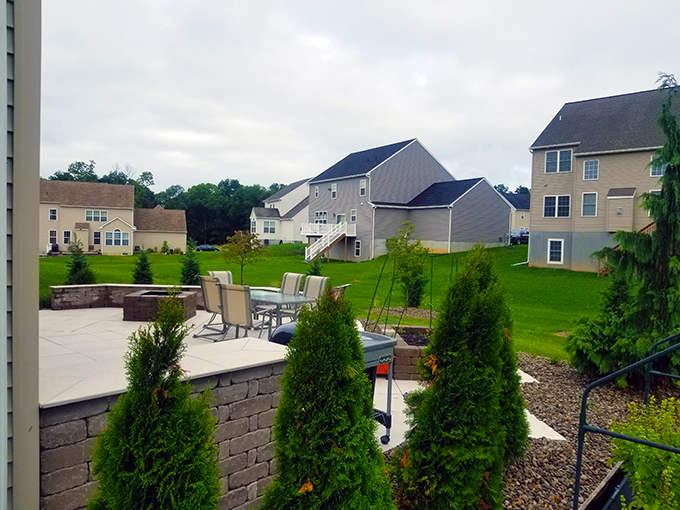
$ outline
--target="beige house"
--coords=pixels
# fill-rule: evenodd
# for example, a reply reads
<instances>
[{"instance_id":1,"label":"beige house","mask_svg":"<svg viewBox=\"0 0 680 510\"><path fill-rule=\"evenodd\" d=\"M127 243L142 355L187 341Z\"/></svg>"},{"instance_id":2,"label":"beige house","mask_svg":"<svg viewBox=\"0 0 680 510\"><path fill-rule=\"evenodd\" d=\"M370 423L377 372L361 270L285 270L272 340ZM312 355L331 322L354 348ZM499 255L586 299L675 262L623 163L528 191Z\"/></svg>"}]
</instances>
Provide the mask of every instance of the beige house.
<instances>
[{"instance_id":1,"label":"beige house","mask_svg":"<svg viewBox=\"0 0 680 510\"><path fill-rule=\"evenodd\" d=\"M511 230L525 229L529 229L530 225L530 206L531 198L529 194L504 193L503 196L513 207L511 214Z\"/></svg>"},{"instance_id":2,"label":"beige house","mask_svg":"<svg viewBox=\"0 0 680 510\"><path fill-rule=\"evenodd\" d=\"M66 252L71 241L76 236L81 241L86 252L113 255L126 255L132 253L135 246L160 249L166 240L171 248L186 249L186 229L185 210L166 210L159 206L154 209L134 209L134 186L91 182L40 180L40 216L39 249L42 254L53 252Z\"/></svg>"},{"instance_id":3,"label":"beige house","mask_svg":"<svg viewBox=\"0 0 680 510\"><path fill-rule=\"evenodd\" d=\"M665 168L650 166L652 156L666 141L657 121L669 91L663 90L647 91L565 104L532 145L532 179L529 266L561 268L584 271L597 271L597 260L591 257L592 253L607 245L612 245L612 234L618 230L639 230L651 223L648 214L640 206L640 196L660 190L659 180Z\"/></svg>"},{"instance_id":4,"label":"beige house","mask_svg":"<svg viewBox=\"0 0 680 510\"><path fill-rule=\"evenodd\" d=\"M4 105L0 110L0 127L6 134L0 147L0 157L4 162L0 167L3 191L0 195L0 223L3 227L3 234L0 238L0 257L4 260L0 274L0 284L3 288L4 298L0 300L0 456L0 508L15 509L36 509L40 507L39 428L38 300L39 278L38 259L35 255L36 226L39 222L40 119L41 47L41 0L7 1L0 11L0 26L4 28L0 40L4 61L0 68L0 100Z\"/></svg>"}]
</instances>

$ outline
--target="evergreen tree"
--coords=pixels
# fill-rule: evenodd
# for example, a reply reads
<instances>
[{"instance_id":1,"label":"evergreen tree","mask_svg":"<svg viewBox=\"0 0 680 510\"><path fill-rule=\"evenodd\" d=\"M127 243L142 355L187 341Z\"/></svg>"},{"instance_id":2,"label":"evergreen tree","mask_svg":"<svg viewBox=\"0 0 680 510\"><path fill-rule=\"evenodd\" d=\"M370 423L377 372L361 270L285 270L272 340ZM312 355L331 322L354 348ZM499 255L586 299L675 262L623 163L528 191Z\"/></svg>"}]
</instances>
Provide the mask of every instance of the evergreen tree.
<instances>
[{"instance_id":1,"label":"evergreen tree","mask_svg":"<svg viewBox=\"0 0 680 510\"><path fill-rule=\"evenodd\" d=\"M137 260L133 274L133 284L146 284L148 285L153 284L153 277L151 269L151 265L146 250L141 250L137 255Z\"/></svg>"},{"instance_id":2,"label":"evergreen tree","mask_svg":"<svg viewBox=\"0 0 680 510\"><path fill-rule=\"evenodd\" d=\"M321 256L317 256L319 257L314 258L310 264L307 271L307 275L320 276L322 275L322 269Z\"/></svg>"},{"instance_id":3,"label":"evergreen tree","mask_svg":"<svg viewBox=\"0 0 680 510\"><path fill-rule=\"evenodd\" d=\"M282 378L282 394L274 428L278 474L265 495L262 509L339 509L393 509L390 483L384 471L384 460L374 436L376 424L373 418L371 384L364 372L364 357L352 313L342 299L335 299L328 293L320 299L316 310L303 309L288 349L288 364Z\"/></svg>"},{"instance_id":4,"label":"evergreen tree","mask_svg":"<svg viewBox=\"0 0 680 510\"><path fill-rule=\"evenodd\" d=\"M187 244L187 249L182 261L182 274L181 283L185 285L200 285L200 280L199 276L201 272L198 258L195 251L195 243L192 239Z\"/></svg>"},{"instance_id":5,"label":"evergreen tree","mask_svg":"<svg viewBox=\"0 0 680 510\"><path fill-rule=\"evenodd\" d=\"M502 508L502 496L504 463L522 455L526 448L528 426L525 418L516 370L516 360L510 340L510 313L489 253L478 246L469 253L464 272L458 274L448 291L434 327L430 342L424 353L427 361L420 364L421 376L428 384L428 388L412 393L408 399L408 412L412 428L406 433L406 441L393 457L390 469L397 479L397 498L401 508L428 509L451 508L455 509Z\"/></svg>"},{"instance_id":6,"label":"evergreen tree","mask_svg":"<svg viewBox=\"0 0 680 510\"><path fill-rule=\"evenodd\" d=\"M69 249L71 260L68 264L69 270L64 285L77 285L92 284L96 283L96 279L84 253L82 243L74 233L72 241L69 245Z\"/></svg>"},{"instance_id":7,"label":"evergreen tree","mask_svg":"<svg viewBox=\"0 0 680 510\"><path fill-rule=\"evenodd\" d=\"M181 383L182 370L179 364L186 347L183 341L188 331L184 323L184 310L178 299L172 297L161 303L159 317L153 324L134 333L130 339L130 348L125 360L128 384L127 392L121 396L109 416L108 426L98 438L93 456L93 470L98 483L98 490L88 506L89 510L182 509L191 510L216 509L221 491L217 458L217 448L212 437L215 427L215 420L209 408L210 396L207 391L196 398L191 397L191 385Z\"/></svg>"}]
</instances>

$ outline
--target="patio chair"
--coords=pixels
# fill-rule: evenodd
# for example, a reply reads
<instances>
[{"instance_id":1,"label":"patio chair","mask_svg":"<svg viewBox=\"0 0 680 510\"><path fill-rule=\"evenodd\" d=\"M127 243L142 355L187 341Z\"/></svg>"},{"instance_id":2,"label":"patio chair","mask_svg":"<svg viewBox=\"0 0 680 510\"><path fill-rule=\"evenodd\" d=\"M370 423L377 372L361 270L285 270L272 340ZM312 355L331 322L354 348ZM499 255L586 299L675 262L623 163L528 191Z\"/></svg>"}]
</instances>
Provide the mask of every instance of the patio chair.
<instances>
[{"instance_id":1,"label":"patio chair","mask_svg":"<svg viewBox=\"0 0 680 510\"><path fill-rule=\"evenodd\" d=\"M203 326L200 332L193 335L194 338L203 337L209 337L219 335L224 336L228 329L223 323L220 328L217 324L213 325L214 321L221 312L220 303L220 296L219 281L214 277L200 275L200 279L203 298L205 310L213 314L209 321ZM204 330L210 330L210 331L203 333Z\"/></svg>"},{"instance_id":2,"label":"patio chair","mask_svg":"<svg viewBox=\"0 0 680 510\"><path fill-rule=\"evenodd\" d=\"M269 334L271 334L271 328L272 312L258 312L263 315L268 315L269 320L256 323L253 320L253 310L251 305L250 292L250 288L246 286L220 283L219 286L220 290L222 321L226 329L232 326L236 326L236 332L234 338L238 338L241 326L245 329L247 335L249 329L260 329L259 337L260 338L265 325L269 324ZM222 338L223 340L227 333Z\"/></svg>"},{"instance_id":3,"label":"patio chair","mask_svg":"<svg viewBox=\"0 0 680 510\"><path fill-rule=\"evenodd\" d=\"M231 271L207 271L210 276L219 280L219 283L233 284L233 280Z\"/></svg>"},{"instance_id":4,"label":"patio chair","mask_svg":"<svg viewBox=\"0 0 680 510\"><path fill-rule=\"evenodd\" d=\"M298 295L300 291L301 282L304 275L295 273L286 272L283 276L281 286L279 289L279 293L285 294ZM257 318L259 314L271 313L275 308L270 305L260 305L255 308L255 317ZM293 308L286 308L285 310L290 310Z\"/></svg>"},{"instance_id":5,"label":"patio chair","mask_svg":"<svg viewBox=\"0 0 680 510\"><path fill-rule=\"evenodd\" d=\"M304 289L301 295L314 298L317 300L323 295L329 278L327 277L315 276L311 275L306 277ZM295 321L303 305L299 305L287 309L283 309L279 312L282 317L289 317ZM317 307L316 301L307 304L311 310Z\"/></svg>"},{"instance_id":6,"label":"patio chair","mask_svg":"<svg viewBox=\"0 0 680 510\"><path fill-rule=\"evenodd\" d=\"M337 299L338 298L344 296L346 288L352 285L350 284L344 284L346 285L337 286L332 288L331 291L331 295Z\"/></svg>"}]
</instances>

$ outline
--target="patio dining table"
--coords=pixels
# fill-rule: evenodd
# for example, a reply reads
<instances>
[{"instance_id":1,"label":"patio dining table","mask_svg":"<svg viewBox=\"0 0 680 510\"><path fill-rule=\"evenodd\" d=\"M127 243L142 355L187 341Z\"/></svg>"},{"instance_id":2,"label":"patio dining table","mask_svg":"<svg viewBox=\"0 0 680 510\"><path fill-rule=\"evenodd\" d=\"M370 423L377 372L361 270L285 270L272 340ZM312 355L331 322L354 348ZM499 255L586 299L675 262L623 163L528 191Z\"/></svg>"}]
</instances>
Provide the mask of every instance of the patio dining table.
<instances>
[{"instance_id":1,"label":"patio dining table","mask_svg":"<svg viewBox=\"0 0 680 510\"><path fill-rule=\"evenodd\" d=\"M317 300L313 297L298 295L286 294L258 289L251 289L250 294L251 298L251 302L261 304L272 305L276 307L276 323L277 327L281 325L281 308L289 306L300 306L304 304L312 303Z\"/></svg>"}]
</instances>

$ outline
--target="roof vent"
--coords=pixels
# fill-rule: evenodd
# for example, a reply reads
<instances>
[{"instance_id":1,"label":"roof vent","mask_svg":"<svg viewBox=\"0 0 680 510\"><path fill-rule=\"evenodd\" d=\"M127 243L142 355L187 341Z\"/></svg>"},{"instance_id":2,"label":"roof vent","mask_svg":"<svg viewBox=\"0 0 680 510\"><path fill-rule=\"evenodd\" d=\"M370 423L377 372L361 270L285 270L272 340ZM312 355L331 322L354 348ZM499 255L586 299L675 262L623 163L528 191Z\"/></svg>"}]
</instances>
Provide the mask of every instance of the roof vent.
<instances>
[{"instance_id":1,"label":"roof vent","mask_svg":"<svg viewBox=\"0 0 680 510\"><path fill-rule=\"evenodd\" d=\"M561 114L560 116L559 114L559 119L558 119L561 123L562 118Z\"/></svg>"}]
</instances>

